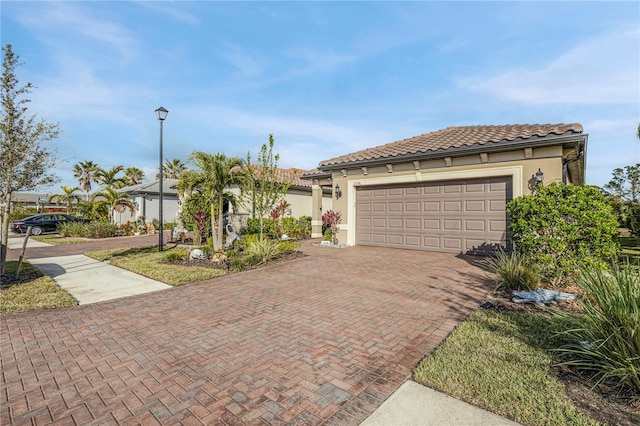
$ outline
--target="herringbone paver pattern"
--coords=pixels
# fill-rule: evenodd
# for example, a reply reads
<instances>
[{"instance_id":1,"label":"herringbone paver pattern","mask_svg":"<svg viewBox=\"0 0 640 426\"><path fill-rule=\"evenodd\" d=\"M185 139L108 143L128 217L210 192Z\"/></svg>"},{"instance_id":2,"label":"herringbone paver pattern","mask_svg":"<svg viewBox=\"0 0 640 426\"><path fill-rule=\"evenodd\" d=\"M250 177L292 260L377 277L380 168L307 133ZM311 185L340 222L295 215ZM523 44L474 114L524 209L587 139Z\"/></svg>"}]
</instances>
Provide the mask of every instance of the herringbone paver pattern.
<instances>
[{"instance_id":1,"label":"herringbone paver pattern","mask_svg":"<svg viewBox=\"0 0 640 426\"><path fill-rule=\"evenodd\" d=\"M108 302L70 308L2 316L1 321L1 368L0 399L2 424L167 424L291 424L310 425L327 424L356 425L365 418L411 375L411 370L423 356L431 352L481 300L487 290L480 271L462 259L446 254L363 247L336 249L312 247L307 243L303 249L311 255L296 261L205 282Z\"/></svg>"}]
</instances>

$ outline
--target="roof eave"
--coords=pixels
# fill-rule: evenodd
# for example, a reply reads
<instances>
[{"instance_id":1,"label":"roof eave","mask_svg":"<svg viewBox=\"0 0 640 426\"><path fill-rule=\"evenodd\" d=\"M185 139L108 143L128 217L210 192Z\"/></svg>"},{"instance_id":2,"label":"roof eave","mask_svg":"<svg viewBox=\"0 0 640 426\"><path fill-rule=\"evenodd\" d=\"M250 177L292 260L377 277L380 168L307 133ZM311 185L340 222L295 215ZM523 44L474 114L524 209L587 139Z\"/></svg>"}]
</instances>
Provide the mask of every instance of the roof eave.
<instances>
[{"instance_id":1,"label":"roof eave","mask_svg":"<svg viewBox=\"0 0 640 426\"><path fill-rule=\"evenodd\" d=\"M414 153L398 156L372 159L333 164L324 166L319 165L318 169L325 172L356 167L367 167L399 163L421 159L435 159L447 157L456 157L477 154L484 152L492 152L509 151L526 147L536 148L539 147L569 143L579 141L586 141L587 134L579 133L566 134L540 137L536 137L496 143L490 142L481 145L477 144L470 146L457 147L442 150ZM326 173L321 175L325 177Z\"/></svg>"}]
</instances>

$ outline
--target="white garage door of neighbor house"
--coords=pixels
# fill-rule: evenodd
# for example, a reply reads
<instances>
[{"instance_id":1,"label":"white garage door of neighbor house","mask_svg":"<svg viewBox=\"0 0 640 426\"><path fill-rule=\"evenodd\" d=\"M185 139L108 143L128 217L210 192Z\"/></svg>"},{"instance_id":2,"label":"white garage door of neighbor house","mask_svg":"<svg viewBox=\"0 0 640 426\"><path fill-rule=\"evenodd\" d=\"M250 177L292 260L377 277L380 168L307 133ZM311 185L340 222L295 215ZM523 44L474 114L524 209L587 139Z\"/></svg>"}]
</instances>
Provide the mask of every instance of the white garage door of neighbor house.
<instances>
[{"instance_id":1,"label":"white garage door of neighbor house","mask_svg":"<svg viewBox=\"0 0 640 426\"><path fill-rule=\"evenodd\" d=\"M409 249L461 253L481 253L490 251L499 246L506 246L508 239L508 220L506 212L506 204L512 198L512 184L511 177L497 177L468 180L447 181L364 187L358 187L356 193L356 243L360 245L382 246Z\"/></svg>"}]
</instances>

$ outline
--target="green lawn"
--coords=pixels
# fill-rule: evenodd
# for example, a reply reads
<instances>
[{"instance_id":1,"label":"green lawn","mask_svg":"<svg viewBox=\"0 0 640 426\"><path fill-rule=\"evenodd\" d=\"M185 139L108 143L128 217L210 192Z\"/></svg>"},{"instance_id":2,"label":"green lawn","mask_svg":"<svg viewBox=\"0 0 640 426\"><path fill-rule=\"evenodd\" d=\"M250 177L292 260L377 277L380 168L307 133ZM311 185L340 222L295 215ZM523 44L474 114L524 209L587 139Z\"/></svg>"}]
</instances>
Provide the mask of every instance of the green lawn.
<instances>
[{"instance_id":1,"label":"green lawn","mask_svg":"<svg viewBox=\"0 0 640 426\"><path fill-rule=\"evenodd\" d=\"M85 243L90 240L82 238L64 237L58 234L47 234L49 235L31 236L30 235L30 239L54 245L70 244Z\"/></svg>"},{"instance_id":2,"label":"green lawn","mask_svg":"<svg viewBox=\"0 0 640 426\"><path fill-rule=\"evenodd\" d=\"M414 380L477 406L526 425L598 425L596 421L580 413L566 394L553 366L554 361L549 351L556 344L554 336L556 330L560 329L559 319L542 313L536 314L524 312L501 312L485 310L475 312L453 332L433 354L424 359L414 371Z\"/></svg>"},{"instance_id":3,"label":"green lawn","mask_svg":"<svg viewBox=\"0 0 640 426\"><path fill-rule=\"evenodd\" d=\"M24 281L7 285L0 285L0 313L22 312L37 309L46 309L77 305L77 301L70 295L62 289L49 277L44 275L26 261L22 263L21 276ZM16 261L7 261L5 270L7 274L14 275L18 262Z\"/></svg>"},{"instance_id":4,"label":"green lawn","mask_svg":"<svg viewBox=\"0 0 640 426\"><path fill-rule=\"evenodd\" d=\"M164 263L166 257L173 249L167 249L161 253L157 251L157 246L147 246L136 248L103 250L86 252L86 255L100 261L104 261L110 264L174 286L218 277L226 274L227 272L219 269Z\"/></svg>"}]
</instances>

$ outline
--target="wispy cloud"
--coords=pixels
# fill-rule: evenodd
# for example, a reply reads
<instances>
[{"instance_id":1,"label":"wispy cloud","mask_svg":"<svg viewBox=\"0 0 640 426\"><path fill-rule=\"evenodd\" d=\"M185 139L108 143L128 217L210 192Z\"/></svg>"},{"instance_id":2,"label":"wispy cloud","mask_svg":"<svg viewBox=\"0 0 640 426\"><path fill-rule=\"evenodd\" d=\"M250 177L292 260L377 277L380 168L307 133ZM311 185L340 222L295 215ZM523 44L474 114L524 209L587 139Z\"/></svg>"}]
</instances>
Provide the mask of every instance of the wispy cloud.
<instances>
[{"instance_id":1,"label":"wispy cloud","mask_svg":"<svg viewBox=\"0 0 640 426\"><path fill-rule=\"evenodd\" d=\"M187 2L175 2L156 1L140 0L135 2L136 4L148 10L167 16L176 21L185 23L194 26L200 24L200 19L196 16L186 10Z\"/></svg>"},{"instance_id":2,"label":"wispy cloud","mask_svg":"<svg viewBox=\"0 0 640 426\"><path fill-rule=\"evenodd\" d=\"M132 50L137 43L135 38L127 28L115 22L104 17L100 19L95 17L85 8L79 6L75 3L61 2L46 2L46 7L28 8L18 16L19 21L27 27L32 29L42 40L50 45L58 43L61 38L68 37L72 40L79 40L83 38L88 38L105 44L119 51L121 55L129 57L133 54Z\"/></svg>"},{"instance_id":3,"label":"wispy cloud","mask_svg":"<svg viewBox=\"0 0 640 426\"><path fill-rule=\"evenodd\" d=\"M492 76L476 76L458 79L458 85L474 91L489 93L495 97L521 103L538 104L574 103L587 104L637 103L640 88L639 63L639 29L608 34L582 42L572 49L546 64L532 60L524 66L502 72Z\"/></svg>"}]
</instances>

